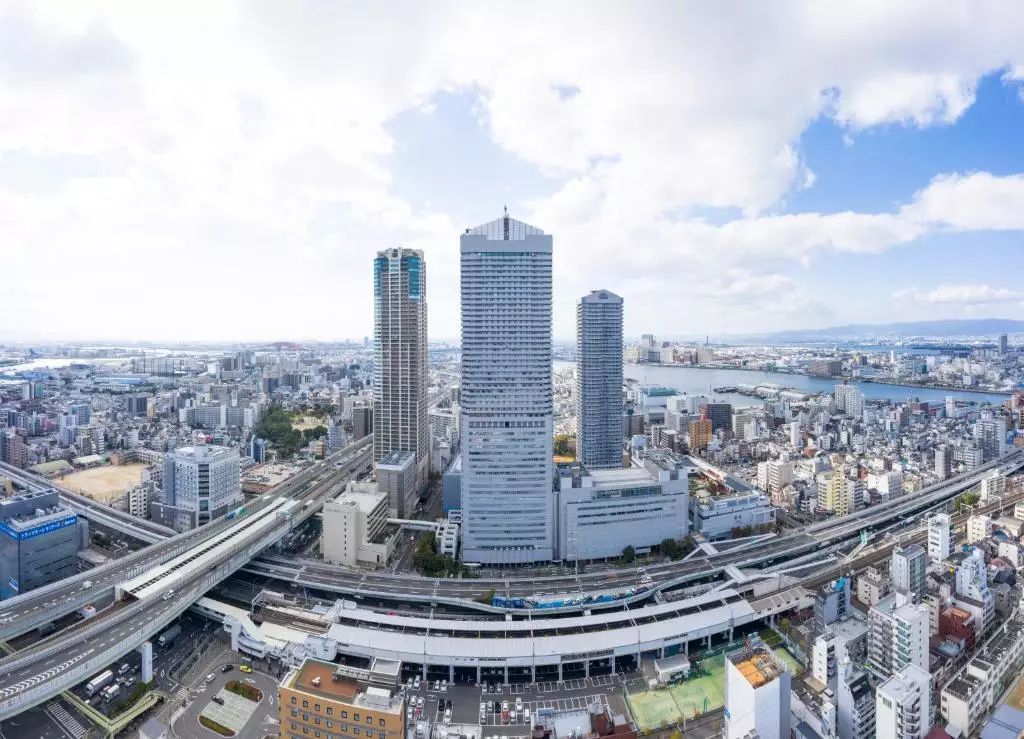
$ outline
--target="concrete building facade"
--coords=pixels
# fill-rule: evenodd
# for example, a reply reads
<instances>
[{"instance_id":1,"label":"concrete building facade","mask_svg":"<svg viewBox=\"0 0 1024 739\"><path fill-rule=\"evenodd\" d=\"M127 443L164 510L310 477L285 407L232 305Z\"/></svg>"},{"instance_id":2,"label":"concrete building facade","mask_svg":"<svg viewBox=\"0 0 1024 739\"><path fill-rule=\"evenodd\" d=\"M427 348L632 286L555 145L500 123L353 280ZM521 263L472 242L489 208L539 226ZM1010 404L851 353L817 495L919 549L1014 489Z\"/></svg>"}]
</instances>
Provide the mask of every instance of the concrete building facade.
<instances>
[{"instance_id":1,"label":"concrete building facade","mask_svg":"<svg viewBox=\"0 0 1024 739\"><path fill-rule=\"evenodd\" d=\"M552 238L537 228L510 218L507 213L502 218L469 230L461 238L462 383L461 387L463 557L467 561L494 563L524 563L551 560L554 553L554 508L552 456L553 410L552 369Z\"/></svg>"},{"instance_id":2,"label":"concrete building facade","mask_svg":"<svg viewBox=\"0 0 1024 739\"><path fill-rule=\"evenodd\" d=\"M375 352L373 403L374 427L374 462L378 462L393 452L410 451L416 455L416 492L426 484L429 471L430 443L427 390L428 379L426 267L422 251L396 247L378 252L374 262L374 330Z\"/></svg>"},{"instance_id":3,"label":"concrete building facade","mask_svg":"<svg viewBox=\"0 0 1024 739\"><path fill-rule=\"evenodd\" d=\"M622 467L623 434L621 421L623 405L623 299L607 290L599 290L581 298L577 304L576 375L575 401L576 409L576 438L577 458L588 470L614 469Z\"/></svg>"},{"instance_id":4,"label":"concrete building facade","mask_svg":"<svg viewBox=\"0 0 1024 739\"><path fill-rule=\"evenodd\" d=\"M240 473L240 458L237 449L210 445L197 445L177 449L164 455L163 488L163 504L195 513L199 526L227 513L231 508L243 502Z\"/></svg>"}]
</instances>

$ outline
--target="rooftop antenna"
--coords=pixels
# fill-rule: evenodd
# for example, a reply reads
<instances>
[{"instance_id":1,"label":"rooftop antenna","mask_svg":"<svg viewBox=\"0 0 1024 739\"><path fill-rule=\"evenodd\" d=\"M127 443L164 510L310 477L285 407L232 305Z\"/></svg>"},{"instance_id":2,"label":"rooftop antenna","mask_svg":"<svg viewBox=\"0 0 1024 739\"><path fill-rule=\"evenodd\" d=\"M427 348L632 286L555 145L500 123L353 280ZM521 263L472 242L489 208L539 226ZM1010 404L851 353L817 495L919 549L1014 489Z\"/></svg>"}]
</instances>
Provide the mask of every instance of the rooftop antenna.
<instances>
[{"instance_id":1,"label":"rooftop antenna","mask_svg":"<svg viewBox=\"0 0 1024 739\"><path fill-rule=\"evenodd\" d=\"M503 240L509 240L509 216L507 204L504 206L503 227Z\"/></svg>"}]
</instances>

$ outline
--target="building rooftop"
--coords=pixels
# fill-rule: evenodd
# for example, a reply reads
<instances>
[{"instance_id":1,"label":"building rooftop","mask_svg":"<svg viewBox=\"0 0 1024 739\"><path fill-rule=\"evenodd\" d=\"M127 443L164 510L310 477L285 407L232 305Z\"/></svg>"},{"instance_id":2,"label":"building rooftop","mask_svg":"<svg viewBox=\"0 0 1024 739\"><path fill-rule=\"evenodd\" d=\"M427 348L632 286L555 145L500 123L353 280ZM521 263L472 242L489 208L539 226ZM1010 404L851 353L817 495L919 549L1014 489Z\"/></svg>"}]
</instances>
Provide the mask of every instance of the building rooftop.
<instances>
[{"instance_id":1,"label":"building rooftop","mask_svg":"<svg viewBox=\"0 0 1024 739\"><path fill-rule=\"evenodd\" d=\"M369 513L376 509L382 501L388 501L388 492L378 490L376 483L367 483L351 482L345 490L329 503L341 506L356 506L365 513Z\"/></svg>"},{"instance_id":2,"label":"building rooftop","mask_svg":"<svg viewBox=\"0 0 1024 739\"><path fill-rule=\"evenodd\" d=\"M237 449L213 445L203 444L199 445L181 447L167 453L176 457L189 459L197 461L204 461L218 459L228 456L238 454Z\"/></svg>"},{"instance_id":3,"label":"building rooftop","mask_svg":"<svg viewBox=\"0 0 1024 739\"><path fill-rule=\"evenodd\" d=\"M767 648L759 647L749 650L744 650L729 656L731 662L743 676L754 688L758 688L772 681L785 672L785 667Z\"/></svg>"},{"instance_id":4,"label":"building rooftop","mask_svg":"<svg viewBox=\"0 0 1024 739\"><path fill-rule=\"evenodd\" d=\"M401 714L402 701L386 689L365 685L340 673L337 664L306 658L300 666L292 669L282 681L282 687L333 700L337 702L381 712Z\"/></svg>"},{"instance_id":5,"label":"building rooftop","mask_svg":"<svg viewBox=\"0 0 1024 739\"><path fill-rule=\"evenodd\" d=\"M401 468L411 463L415 460L415 452L407 450L395 450L383 456L376 466L380 467L388 467Z\"/></svg>"}]
</instances>

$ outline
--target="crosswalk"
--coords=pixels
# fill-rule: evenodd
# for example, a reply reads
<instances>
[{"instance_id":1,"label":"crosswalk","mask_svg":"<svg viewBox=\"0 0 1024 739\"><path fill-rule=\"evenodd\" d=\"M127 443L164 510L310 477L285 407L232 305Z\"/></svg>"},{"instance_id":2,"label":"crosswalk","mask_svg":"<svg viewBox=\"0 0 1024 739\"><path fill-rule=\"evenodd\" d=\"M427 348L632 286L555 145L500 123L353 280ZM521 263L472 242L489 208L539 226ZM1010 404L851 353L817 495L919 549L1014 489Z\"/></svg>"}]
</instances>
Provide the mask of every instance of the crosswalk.
<instances>
[{"instance_id":1,"label":"crosswalk","mask_svg":"<svg viewBox=\"0 0 1024 739\"><path fill-rule=\"evenodd\" d=\"M174 695L183 700L186 700L189 696L189 691L187 687L183 685L181 685L174 691Z\"/></svg>"},{"instance_id":2,"label":"crosswalk","mask_svg":"<svg viewBox=\"0 0 1024 739\"><path fill-rule=\"evenodd\" d=\"M46 713L75 739L82 739L88 734L87 730L76 717L69 712L59 701L52 701L45 706Z\"/></svg>"}]
</instances>

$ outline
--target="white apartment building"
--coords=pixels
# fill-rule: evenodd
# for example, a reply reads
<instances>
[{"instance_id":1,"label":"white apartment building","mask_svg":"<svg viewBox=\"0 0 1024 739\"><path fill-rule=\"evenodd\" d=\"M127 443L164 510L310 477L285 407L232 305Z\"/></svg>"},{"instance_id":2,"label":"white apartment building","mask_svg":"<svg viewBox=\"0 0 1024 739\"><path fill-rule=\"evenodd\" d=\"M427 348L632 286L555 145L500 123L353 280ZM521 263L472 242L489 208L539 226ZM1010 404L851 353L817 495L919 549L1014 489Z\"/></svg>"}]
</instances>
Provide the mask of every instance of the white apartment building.
<instances>
[{"instance_id":1,"label":"white apartment building","mask_svg":"<svg viewBox=\"0 0 1024 739\"><path fill-rule=\"evenodd\" d=\"M345 491L333 500L325 502L323 508L323 528L321 538L321 551L326 562L351 566L363 565L380 566L387 564L393 551L394 537L385 538L389 506L388 492L378 490L376 484L351 482Z\"/></svg>"},{"instance_id":2,"label":"white apartment building","mask_svg":"<svg viewBox=\"0 0 1024 739\"><path fill-rule=\"evenodd\" d=\"M857 387L845 383L835 386L834 391L834 398L837 409L845 415L858 419L862 417L864 406L864 395Z\"/></svg>"},{"instance_id":3,"label":"white apartment building","mask_svg":"<svg viewBox=\"0 0 1024 739\"><path fill-rule=\"evenodd\" d=\"M876 731L875 736L879 739L923 739L931 730L931 677L927 670L910 663L895 673L877 688L875 717Z\"/></svg>"},{"instance_id":4,"label":"white apartment building","mask_svg":"<svg viewBox=\"0 0 1024 739\"><path fill-rule=\"evenodd\" d=\"M413 493L418 492L427 483L431 445L429 429L427 388L428 378L426 268L422 251L398 247L379 251L374 261L374 330L375 352L373 400L374 464L396 451L414 452L416 476Z\"/></svg>"},{"instance_id":5,"label":"white apartment building","mask_svg":"<svg viewBox=\"0 0 1024 739\"><path fill-rule=\"evenodd\" d=\"M552 478L552 238L537 228L510 218L507 213L502 218L468 230L460 239L461 271L462 359L461 413L463 469L462 480L463 558L468 561L495 563L521 563L552 560L555 546L554 505Z\"/></svg>"},{"instance_id":6,"label":"white apartment building","mask_svg":"<svg viewBox=\"0 0 1024 739\"><path fill-rule=\"evenodd\" d=\"M931 560L937 562L943 561L948 558L954 547L953 533L950 516L944 513L934 513L927 518L928 536L928 555Z\"/></svg>"},{"instance_id":7,"label":"white apartment building","mask_svg":"<svg viewBox=\"0 0 1024 739\"><path fill-rule=\"evenodd\" d=\"M558 497L558 533L556 557L569 561L611 558L620 556L627 545L643 552L668 538L679 540L688 534L689 469L647 471L643 468L589 471L579 465L561 467Z\"/></svg>"},{"instance_id":8,"label":"white apartment building","mask_svg":"<svg viewBox=\"0 0 1024 739\"><path fill-rule=\"evenodd\" d=\"M919 544L912 544L905 547L897 546L892 549L890 560L890 580L894 591L914 596L919 600L924 591L925 583L925 574L927 566L927 556L925 551Z\"/></svg>"},{"instance_id":9,"label":"white apartment building","mask_svg":"<svg viewBox=\"0 0 1024 739\"><path fill-rule=\"evenodd\" d=\"M956 595L979 609L968 609L976 614L980 613L982 618L981 623L975 623L977 636L989 631L995 623L995 606L994 597L988 585L986 564L984 552L978 548L973 548L970 556L965 558L956 568L955 581Z\"/></svg>"},{"instance_id":10,"label":"white apartment building","mask_svg":"<svg viewBox=\"0 0 1024 739\"><path fill-rule=\"evenodd\" d=\"M1007 477L997 469L993 469L981 480L980 495L980 502L985 503L989 502L1005 494Z\"/></svg>"},{"instance_id":11,"label":"white apartment building","mask_svg":"<svg viewBox=\"0 0 1024 739\"><path fill-rule=\"evenodd\" d=\"M789 739L790 731L791 676L785 664L763 645L756 645L726 656L725 735L728 739L745 739L754 735L760 739Z\"/></svg>"},{"instance_id":12,"label":"white apartment building","mask_svg":"<svg viewBox=\"0 0 1024 739\"><path fill-rule=\"evenodd\" d=\"M977 514L969 517L966 526L966 544L974 544L980 542L988 538L993 533L993 521L990 516L983 514Z\"/></svg>"},{"instance_id":13,"label":"white apartment building","mask_svg":"<svg viewBox=\"0 0 1024 739\"><path fill-rule=\"evenodd\" d=\"M613 469L622 468L623 446L622 409L623 389L623 299L607 290L597 290L583 297L577 302L576 375L575 400L577 458L588 470Z\"/></svg>"},{"instance_id":14,"label":"white apartment building","mask_svg":"<svg viewBox=\"0 0 1024 739\"><path fill-rule=\"evenodd\" d=\"M913 603L904 593L895 593L881 599L869 612L870 629L869 658L872 668L881 674L892 675L910 663L928 670L928 644L930 633L930 614L927 605Z\"/></svg>"},{"instance_id":15,"label":"white apartment building","mask_svg":"<svg viewBox=\"0 0 1024 739\"><path fill-rule=\"evenodd\" d=\"M243 502L240 478L240 457L237 449L210 445L197 445L177 449L164 455L163 488L164 504L195 513L199 526L225 514L233 507Z\"/></svg>"},{"instance_id":16,"label":"white apartment building","mask_svg":"<svg viewBox=\"0 0 1024 739\"><path fill-rule=\"evenodd\" d=\"M962 731L964 736L974 736L980 722L1016 676L1024 661L1024 626L1016 620L1001 623L997 633L985 644L968 664L964 673L952 681L943 688L940 701L940 712L943 719Z\"/></svg>"},{"instance_id":17,"label":"white apartment building","mask_svg":"<svg viewBox=\"0 0 1024 739\"><path fill-rule=\"evenodd\" d=\"M775 494L788 484L792 483L794 479L794 465L791 461L775 460L758 463L757 467L758 487L771 494Z\"/></svg>"}]
</instances>

